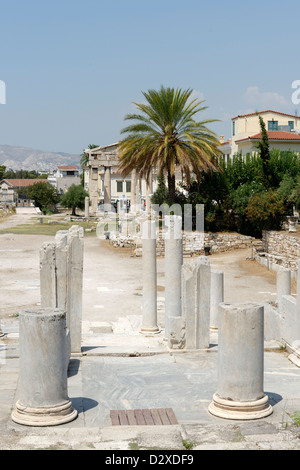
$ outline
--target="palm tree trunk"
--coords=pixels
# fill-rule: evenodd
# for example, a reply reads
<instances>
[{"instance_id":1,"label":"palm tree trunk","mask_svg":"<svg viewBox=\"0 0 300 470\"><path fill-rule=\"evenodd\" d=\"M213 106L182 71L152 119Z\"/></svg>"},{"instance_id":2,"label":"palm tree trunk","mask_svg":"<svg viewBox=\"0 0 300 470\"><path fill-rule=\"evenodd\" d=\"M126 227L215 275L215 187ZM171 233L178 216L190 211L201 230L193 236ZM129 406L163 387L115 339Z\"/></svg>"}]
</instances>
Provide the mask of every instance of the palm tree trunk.
<instances>
[{"instance_id":1,"label":"palm tree trunk","mask_svg":"<svg viewBox=\"0 0 300 470\"><path fill-rule=\"evenodd\" d=\"M169 198L169 202L170 206L175 203L175 174L172 175L169 169L168 171L168 182Z\"/></svg>"}]
</instances>

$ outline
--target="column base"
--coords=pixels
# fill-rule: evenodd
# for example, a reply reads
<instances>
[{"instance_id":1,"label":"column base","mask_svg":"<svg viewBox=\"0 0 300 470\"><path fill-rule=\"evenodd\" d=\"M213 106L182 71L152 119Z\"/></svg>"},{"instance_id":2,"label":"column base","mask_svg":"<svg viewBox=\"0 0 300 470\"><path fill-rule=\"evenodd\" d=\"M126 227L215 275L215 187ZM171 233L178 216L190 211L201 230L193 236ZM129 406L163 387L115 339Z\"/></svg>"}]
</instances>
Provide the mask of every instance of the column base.
<instances>
[{"instance_id":1,"label":"column base","mask_svg":"<svg viewBox=\"0 0 300 470\"><path fill-rule=\"evenodd\" d=\"M253 420L263 418L270 415L273 411L271 406L268 402L268 398L265 394L261 399L254 401L243 402L239 401L233 401L220 398L216 393L213 397L213 402L209 405L208 410L211 414L221 418L227 419L238 420Z\"/></svg>"},{"instance_id":2,"label":"column base","mask_svg":"<svg viewBox=\"0 0 300 470\"><path fill-rule=\"evenodd\" d=\"M54 426L67 423L74 420L78 415L77 411L73 409L70 401L65 403L65 404L53 407L37 408L30 408L23 405L19 402L17 402L16 407L11 416L13 421L19 424L30 426L34 426L38 427L45 426Z\"/></svg>"},{"instance_id":3,"label":"column base","mask_svg":"<svg viewBox=\"0 0 300 470\"><path fill-rule=\"evenodd\" d=\"M162 331L158 328L160 327L155 326L157 327L141 327L140 331L138 331L142 334L148 335L149 334L151 335L160 333Z\"/></svg>"}]
</instances>

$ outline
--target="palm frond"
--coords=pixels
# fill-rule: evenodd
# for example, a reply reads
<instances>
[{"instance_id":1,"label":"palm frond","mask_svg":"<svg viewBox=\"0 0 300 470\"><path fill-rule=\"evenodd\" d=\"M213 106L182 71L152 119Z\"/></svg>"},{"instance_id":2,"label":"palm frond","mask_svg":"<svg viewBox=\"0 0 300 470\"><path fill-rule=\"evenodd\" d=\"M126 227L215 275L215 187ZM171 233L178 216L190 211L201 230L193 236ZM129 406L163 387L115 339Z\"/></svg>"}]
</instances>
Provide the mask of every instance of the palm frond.
<instances>
[{"instance_id":1,"label":"palm frond","mask_svg":"<svg viewBox=\"0 0 300 470\"><path fill-rule=\"evenodd\" d=\"M213 169L218 169L218 157L222 152L218 149L219 143L217 136L206 126L217 121L211 119L195 120L196 114L204 112L207 108L202 101L195 99L190 100L192 89L185 90L170 88L162 87L158 90L150 90L142 93L147 103L135 104L139 113L126 114L124 121L135 121L122 129L121 133L125 135L118 145L118 151L120 164L119 169L124 176L128 175L135 168L137 173L148 181L153 168L158 168L159 172L166 171L173 176L177 168L181 168L186 177L187 181L191 180L192 173L201 178L202 170L209 171Z\"/></svg>"}]
</instances>

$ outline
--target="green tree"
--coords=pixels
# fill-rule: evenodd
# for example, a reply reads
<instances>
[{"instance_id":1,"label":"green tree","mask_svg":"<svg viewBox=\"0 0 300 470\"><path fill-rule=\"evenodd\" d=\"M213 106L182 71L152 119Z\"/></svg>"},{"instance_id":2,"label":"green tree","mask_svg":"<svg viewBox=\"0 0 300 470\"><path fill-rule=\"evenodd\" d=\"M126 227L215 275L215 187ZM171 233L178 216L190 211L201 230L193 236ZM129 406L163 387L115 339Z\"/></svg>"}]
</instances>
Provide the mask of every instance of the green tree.
<instances>
[{"instance_id":1,"label":"green tree","mask_svg":"<svg viewBox=\"0 0 300 470\"><path fill-rule=\"evenodd\" d=\"M259 181L254 181L252 182L248 182L241 185L230 193L230 206L234 213L236 217L235 223L237 231L246 234L251 234L252 230L251 222L249 225L249 220L246 215L249 202L254 195L257 195L265 191L264 185Z\"/></svg>"},{"instance_id":2,"label":"green tree","mask_svg":"<svg viewBox=\"0 0 300 470\"><path fill-rule=\"evenodd\" d=\"M290 151L281 151L277 149L271 149L270 154L269 169L272 186L273 189L278 188L285 177L290 176L296 180L300 172L300 157L298 153Z\"/></svg>"},{"instance_id":3,"label":"green tree","mask_svg":"<svg viewBox=\"0 0 300 470\"><path fill-rule=\"evenodd\" d=\"M45 213L48 210L53 206L59 202L59 196L57 190L50 183L46 182L37 182L26 189L22 189L22 192L25 192L31 199L35 201L36 206L40 208L41 211Z\"/></svg>"},{"instance_id":4,"label":"green tree","mask_svg":"<svg viewBox=\"0 0 300 470\"><path fill-rule=\"evenodd\" d=\"M292 192L289 197L289 202L294 205L296 210L299 212L300 210L300 176L299 176Z\"/></svg>"},{"instance_id":5,"label":"green tree","mask_svg":"<svg viewBox=\"0 0 300 470\"><path fill-rule=\"evenodd\" d=\"M239 186L246 184L250 184L258 180L261 181L262 177L262 161L260 157L256 155L248 156L243 156L240 154L234 156L232 160L226 165L224 165L223 170L224 173L228 182L228 186L230 191L236 190Z\"/></svg>"},{"instance_id":6,"label":"green tree","mask_svg":"<svg viewBox=\"0 0 300 470\"><path fill-rule=\"evenodd\" d=\"M165 178L163 174L157 177L158 184L156 190L151 198L151 203L161 205L168 202L169 197L168 196L168 189L165 182Z\"/></svg>"},{"instance_id":7,"label":"green tree","mask_svg":"<svg viewBox=\"0 0 300 470\"><path fill-rule=\"evenodd\" d=\"M153 90L143 93L146 103L139 104L135 103L139 113L125 115L125 121L136 121L121 130L121 134L128 134L118 143L118 149L120 164L119 169L124 177L130 174L132 170L136 169L138 174L149 182L152 169L157 168L160 174L166 173L167 177L169 196L169 204L171 205L175 202L176 196L175 171L181 169L189 186L193 172L199 181L201 180L201 171L219 167L217 157L222 154L218 148L219 142L216 135L207 128L207 124L216 121L210 120L195 121L195 115L207 109L198 99L191 99L192 90L185 90L161 87L159 91Z\"/></svg>"},{"instance_id":8,"label":"green tree","mask_svg":"<svg viewBox=\"0 0 300 470\"><path fill-rule=\"evenodd\" d=\"M85 206L85 199L88 195L88 194L81 185L78 185L72 184L65 194L63 194L60 201L62 206L72 210L72 215L76 217L76 208L83 210Z\"/></svg>"},{"instance_id":9,"label":"green tree","mask_svg":"<svg viewBox=\"0 0 300 470\"><path fill-rule=\"evenodd\" d=\"M261 139L256 145L258 149L260 157L262 161L263 171L263 181L262 181L266 188L266 189L270 188L271 185L269 168L270 156L270 152L268 134L266 130L266 127L263 119L260 115L259 117L259 121L261 132Z\"/></svg>"},{"instance_id":10,"label":"green tree","mask_svg":"<svg viewBox=\"0 0 300 470\"><path fill-rule=\"evenodd\" d=\"M271 189L270 190L255 194L250 200L246 209L246 216L253 228L253 235L261 238L262 230L280 230L283 221L286 214L286 210L284 196L278 192Z\"/></svg>"},{"instance_id":11,"label":"green tree","mask_svg":"<svg viewBox=\"0 0 300 470\"><path fill-rule=\"evenodd\" d=\"M8 179L14 179L16 178L16 174L15 171L10 168L11 169L5 170L4 176L3 174L3 178Z\"/></svg>"},{"instance_id":12,"label":"green tree","mask_svg":"<svg viewBox=\"0 0 300 470\"><path fill-rule=\"evenodd\" d=\"M5 179L5 174L6 166L4 165L0 165L0 182L4 177Z\"/></svg>"}]
</instances>

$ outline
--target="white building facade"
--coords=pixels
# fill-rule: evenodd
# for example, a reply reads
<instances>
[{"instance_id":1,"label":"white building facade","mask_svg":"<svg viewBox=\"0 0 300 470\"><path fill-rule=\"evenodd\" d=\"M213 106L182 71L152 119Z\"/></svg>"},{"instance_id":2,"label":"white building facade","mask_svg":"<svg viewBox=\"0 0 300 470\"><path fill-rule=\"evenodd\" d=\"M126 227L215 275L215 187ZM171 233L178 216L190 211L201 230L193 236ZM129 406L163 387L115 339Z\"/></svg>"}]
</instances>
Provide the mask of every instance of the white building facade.
<instances>
[{"instance_id":1,"label":"white building facade","mask_svg":"<svg viewBox=\"0 0 300 470\"><path fill-rule=\"evenodd\" d=\"M54 172L48 176L47 181L58 190L59 194L64 194L72 184L79 185L81 184L81 180L80 173L79 169L75 166L58 166Z\"/></svg>"},{"instance_id":2,"label":"white building facade","mask_svg":"<svg viewBox=\"0 0 300 470\"><path fill-rule=\"evenodd\" d=\"M245 155L257 152L256 144L261 138L261 132L259 120L260 115L264 121L268 135L270 148L275 148L282 151L291 151L300 152L300 117L296 115L292 115L271 110L259 111L261 112L241 115L232 118L232 132L230 144L230 154L231 158L236 154L240 154Z\"/></svg>"},{"instance_id":3,"label":"white building facade","mask_svg":"<svg viewBox=\"0 0 300 470\"><path fill-rule=\"evenodd\" d=\"M300 154L300 116L288 114L276 111L268 110L252 113L232 117L231 138L225 142L223 136L220 137L220 148L224 155L224 160L228 163L235 155L239 154L245 156L257 153L257 144L261 139L261 130L259 120L259 116L261 116L265 124L268 135L270 149L276 149L280 151L292 151Z\"/></svg>"}]
</instances>

